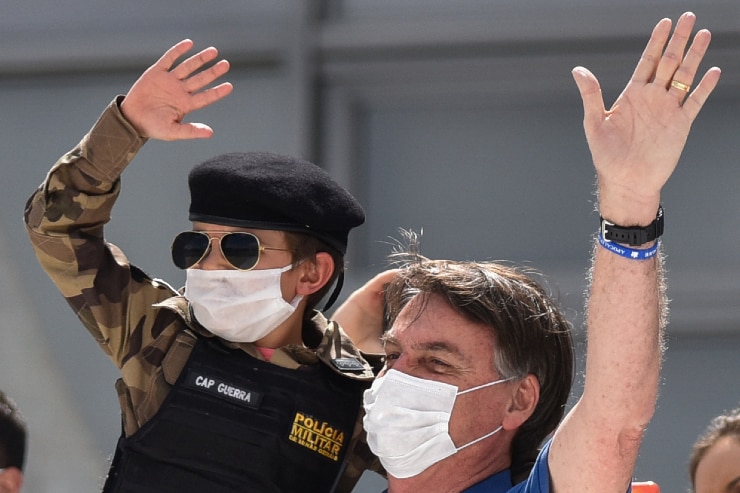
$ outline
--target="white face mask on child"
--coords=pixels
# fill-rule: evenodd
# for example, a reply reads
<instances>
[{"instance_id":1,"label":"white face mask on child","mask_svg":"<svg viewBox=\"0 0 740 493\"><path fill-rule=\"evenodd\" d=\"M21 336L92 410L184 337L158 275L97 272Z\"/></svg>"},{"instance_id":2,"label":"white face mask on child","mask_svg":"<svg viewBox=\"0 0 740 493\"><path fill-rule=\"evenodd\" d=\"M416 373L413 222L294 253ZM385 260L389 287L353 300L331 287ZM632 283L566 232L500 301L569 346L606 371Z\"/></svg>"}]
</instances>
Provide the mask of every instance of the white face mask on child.
<instances>
[{"instance_id":1,"label":"white face mask on child","mask_svg":"<svg viewBox=\"0 0 740 493\"><path fill-rule=\"evenodd\" d=\"M384 376L377 378L364 395L364 406L366 414L363 421L370 449L377 456L388 473L396 478L406 478L416 476L432 465L471 445L487 438L502 430L501 426L485 435L459 447L455 446L449 434L449 421L456 396L501 383L511 379L502 379L459 392L457 386L436 381L419 378L391 369Z\"/></svg>"},{"instance_id":2,"label":"white face mask on child","mask_svg":"<svg viewBox=\"0 0 740 493\"><path fill-rule=\"evenodd\" d=\"M266 336L292 315L304 296L296 296L290 304L283 299L280 283L282 273L292 269L292 264L282 268L244 271L236 270L215 270L187 269L186 276L185 296L190 301L194 315L198 322L215 335L232 342L254 342Z\"/></svg>"}]
</instances>

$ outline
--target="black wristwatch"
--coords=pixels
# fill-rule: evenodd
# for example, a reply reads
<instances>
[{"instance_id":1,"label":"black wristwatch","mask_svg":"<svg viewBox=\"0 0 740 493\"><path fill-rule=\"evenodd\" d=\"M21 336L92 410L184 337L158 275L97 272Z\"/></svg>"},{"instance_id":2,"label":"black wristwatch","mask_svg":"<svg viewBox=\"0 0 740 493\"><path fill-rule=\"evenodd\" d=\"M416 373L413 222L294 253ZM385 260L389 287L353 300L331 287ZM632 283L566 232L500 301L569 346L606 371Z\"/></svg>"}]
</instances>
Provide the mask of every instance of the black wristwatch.
<instances>
[{"instance_id":1,"label":"black wristwatch","mask_svg":"<svg viewBox=\"0 0 740 493\"><path fill-rule=\"evenodd\" d=\"M605 240L626 244L633 246L639 246L652 241L656 239L662 235L664 230L664 212L662 206L659 207L656 218L651 224L645 227L634 226L630 227L626 227L617 225L608 221L600 216L600 233Z\"/></svg>"}]
</instances>

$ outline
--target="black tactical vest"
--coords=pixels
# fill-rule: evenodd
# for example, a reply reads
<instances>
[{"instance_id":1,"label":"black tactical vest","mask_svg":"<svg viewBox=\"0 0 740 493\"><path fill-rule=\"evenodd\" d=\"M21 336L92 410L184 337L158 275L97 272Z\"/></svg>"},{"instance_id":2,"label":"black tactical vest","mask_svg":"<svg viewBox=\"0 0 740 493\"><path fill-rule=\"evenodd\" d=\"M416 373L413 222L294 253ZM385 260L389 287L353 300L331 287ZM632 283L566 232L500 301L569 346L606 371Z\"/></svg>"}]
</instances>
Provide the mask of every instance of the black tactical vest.
<instances>
[{"instance_id":1,"label":"black tactical vest","mask_svg":"<svg viewBox=\"0 0 740 493\"><path fill-rule=\"evenodd\" d=\"M370 383L344 377L322 363L296 370L288 369L259 360L238 349L229 349L215 339L199 339L184 369L156 415L132 436L120 438L109 476L103 491L107 493L124 493L331 492L341 474L361 403L362 393Z\"/></svg>"}]
</instances>

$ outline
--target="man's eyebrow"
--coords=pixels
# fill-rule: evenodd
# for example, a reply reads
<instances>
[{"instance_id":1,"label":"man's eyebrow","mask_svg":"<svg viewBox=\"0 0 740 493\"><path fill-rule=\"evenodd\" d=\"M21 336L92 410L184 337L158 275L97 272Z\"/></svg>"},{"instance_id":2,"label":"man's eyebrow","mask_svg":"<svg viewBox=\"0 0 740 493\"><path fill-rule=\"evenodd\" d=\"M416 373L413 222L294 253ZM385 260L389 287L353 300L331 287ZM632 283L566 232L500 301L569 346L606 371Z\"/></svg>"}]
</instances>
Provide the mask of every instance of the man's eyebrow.
<instances>
[{"instance_id":1,"label":"man's eyebrow","mask_svg":"<svg viewBox=\"0 0 740 493\"><path fill-rule=\"evenodd\" d=\"M740 476L738 476L727 484L725 491L728 493L732 493L732 492L736 486L740 485Z\"/></svg>"},{"instance_id":2,"label":"man's eyebrow","mask_svg":"<svg viewBox=\"0 0 740 493\"><path fill-rule=\"evenodd\" d=\"M400 345L397 339L393 336L386 332L381 337L381 341L383 344L387 344Z\"/></svg>"},{"instance_id":3,"label":"man's eyebrow","mask_svg":"<svg viewBox=\"0 0 740 493\"><path fill-rule=\"evenodd\" d=\"M413 349L441 353L446 353L465 361L469 361L469 357L464 354L460 349L458 345L448 341L429 341L424 343L412 344ZM401 345L397 338L387 333L381 337L381 343L397 346L401 346Z\"/></svg>"}]
</instances>

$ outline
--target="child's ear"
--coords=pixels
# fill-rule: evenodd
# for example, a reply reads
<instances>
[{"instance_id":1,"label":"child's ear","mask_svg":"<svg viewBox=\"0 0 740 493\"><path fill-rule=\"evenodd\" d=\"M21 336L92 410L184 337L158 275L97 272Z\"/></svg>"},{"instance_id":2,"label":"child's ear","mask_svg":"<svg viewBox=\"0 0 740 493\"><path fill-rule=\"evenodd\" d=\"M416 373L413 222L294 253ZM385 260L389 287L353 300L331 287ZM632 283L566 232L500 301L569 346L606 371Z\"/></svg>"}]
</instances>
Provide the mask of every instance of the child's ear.
<instances>
[{"instance_id":1,"label":"child's ear","mask_svg":"<svg viewBox=\"0 0 740 493\"><path fill-rule=\"evenodd\" d=\"M306 296L315 293L325 286L330 279L334 271L334 262L332 256L326 252L317 252L313 259L308 259L299 266L301 270L296 288L297 294Z\"/></svg>"}]
</instances>

